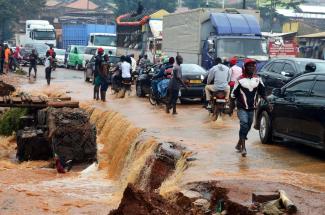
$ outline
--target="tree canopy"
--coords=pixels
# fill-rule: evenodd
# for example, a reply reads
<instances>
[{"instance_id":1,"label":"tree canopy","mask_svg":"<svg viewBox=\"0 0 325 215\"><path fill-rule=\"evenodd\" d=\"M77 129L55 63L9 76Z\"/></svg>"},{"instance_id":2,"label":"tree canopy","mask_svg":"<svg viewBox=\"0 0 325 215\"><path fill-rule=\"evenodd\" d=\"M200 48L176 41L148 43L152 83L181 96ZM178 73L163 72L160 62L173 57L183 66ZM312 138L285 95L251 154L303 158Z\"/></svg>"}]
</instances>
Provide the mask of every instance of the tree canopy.
<instances>
[{"instance_id":1,"label":"tree canopy","mask_svg":"<svg viewBox=\"0 0 325 215\"><path fill-rule=\"evenodd\" d=\"M46 1L44 0L9 0L11 1L5 0L0 0L0 39L1 41L9 39L11 35L11 31L13 24L19 20L20 19L24 20L28 19L37 18L39 13L44 6Z\"/></svg>"},{"instance_id":2,"label":"tree canopy","mask_svg":"<svg viewBox=\"0 0 325 215\"><path fill-rule=\"evenodd\" d=\"M170 12L174 12L176 10L177 2L176 0L170 1L172 0L142 0L141 2L146 10L155 10L164 9ZM138 1L134 0L114 0L114 2L116 6L116 12L115 10L116 15L120 15L131 11L136 11L138 6Z\"/></svg>"}]
</instances>

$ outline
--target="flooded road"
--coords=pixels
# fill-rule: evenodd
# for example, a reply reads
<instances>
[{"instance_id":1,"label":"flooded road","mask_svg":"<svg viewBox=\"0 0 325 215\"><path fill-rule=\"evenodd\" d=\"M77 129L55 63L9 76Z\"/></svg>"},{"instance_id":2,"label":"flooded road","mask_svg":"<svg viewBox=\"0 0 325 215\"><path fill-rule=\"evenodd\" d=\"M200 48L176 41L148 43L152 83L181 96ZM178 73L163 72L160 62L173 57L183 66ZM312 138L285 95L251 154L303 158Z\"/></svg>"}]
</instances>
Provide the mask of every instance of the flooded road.
<instances>
[{"instance_id":1,"label":"flooded road","mask_svg":"<svg viewBox=\"0 0 325 215\"><path fill-rule=\"evenodd\" d=\"M211 122L207 112L200 104L190 102L183 105L178 105L178 115L174 116L165 114L163 107L151 106L147 98L138 98L132 95L124 99L118 99L110 94L107 103L92 101L93 85L85 82L83 72L63 69L58 68L53 74L51 86L46 85L43 68L40 66L37 80L20 77L20 90L42 95L66 95L85 104L104 111L109 110L117 111L123 115L137 127L144 129L143 135L155 138L159 141L170 141L178 143L193 153L194 161L190 162L189 168L184 171L179 171L179 175L168 186L177 186L191 182L212 180L229 181L236 181L242 183L253 182L246 186L254 187L254 181L276 182L291 184L309 190L320 192L325 192L325 157L323 152L293 143L276 143L268 145L261 144L256 130L251 131L247 143L248 156L244 158L234 150L238 136L239 124L236 116L231 117L225 116L217 122ZM2 206L0 214L14 214L18 211L27 211L27 214L105 214L117 204L119 199L112 195L116 188L103 172L92 169L84 170L86 174L76 170L66 175L59 175L52 169L46 168L46 164L31 164L31 167L21 168L5 160L0 162L0 168L4 171L0 172L0 201ZM28 201L38 201L37 208L30 207L25 197L28 197ZM3 158L14 160L14 154L6 153ZM112 136L113 139L119 136Z\"/></svg>"},{"instance_id":2,"label":"flooded road","mask_svg":"<svg viewBox=\"0 0 325 215\"><path fill-rule=\"evenodd\" d=\"M178 106L178 115L174 116L165 114L163 107L155 107L150 105L147 98L138 98L133 95L125 99L118 99L111 95L106 103L92 101L92 85L83 81L83 72L63 69L59 69L53 73L53 78L51 87L47 87L41 75L36 82L25 80L21 89L32 92L39 91L55 93L66 93L74 98L91 104L101 109L112 109L123 114L137 126L146 129L145 134L153 136L161 140L168 140L177 142L182 144L195 153L196 161L192 162L191 166L184 174L182 182L186 183L191 181L215 179L232 179L236 178L268 180L273 181L285 182L303 187L307 189L325 191L325 157L323 152L293 143L276 143L269 145L265 145L261 144L257 131L253 129L250 133L247 143L248 154L247 158L243 158L235 152L234 147L238 139L238 134L239 124L236 116L231 117L225 116L223 119L212 123L206 110L202 108L200 104L191 103ZM40 71L40 75L44 74Z\"/></svg>"}]
</instances>

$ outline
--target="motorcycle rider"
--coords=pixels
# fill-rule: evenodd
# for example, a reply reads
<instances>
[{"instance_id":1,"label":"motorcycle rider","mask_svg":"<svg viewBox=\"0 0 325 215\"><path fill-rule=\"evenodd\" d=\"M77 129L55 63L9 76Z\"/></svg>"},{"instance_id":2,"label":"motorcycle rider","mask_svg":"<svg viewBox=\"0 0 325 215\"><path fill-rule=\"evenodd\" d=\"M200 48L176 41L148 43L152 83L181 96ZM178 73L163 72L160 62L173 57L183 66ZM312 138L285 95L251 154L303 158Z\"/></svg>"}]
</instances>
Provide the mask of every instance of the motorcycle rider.
<instances>
[{"instance_id":1,"label":"motorcycle rider","mask_svg":"<svg viewBox=\"0 0 325 215\"><path fill-rule=\"evenodd\" d=\"M125 88L126 86L127 85L131 83L131 62L130 64L131 59L127 57L124 57L123 60L121 56L122 63L121 64L121 70L122 82Z\"/></svg>"},{"instance_id":2,"label":"motorcycle rider","mask_svg":"<svg viewBox=\"0 0 325 215\"><path fill-rule=\"evenodd\" d=\"M214 66L210 69L208 73L207 84L205 87L206 99L208 104L207 108L211 108L211 101L212 93L215 92L220 91L224 91L225 93L225 97L226 101L228 101L230 93L230 88L228 84L230 79L229 68L226 66L222 64L222 62L221 58L217 57L216 59L215 57L215 66ZM215 83L211 84L213 80L214 82Z\"/></svg>"},{"instance_id":3,"label":"motorcycle rider","mask_svg":"<svg viewBox=\"0 0 325 215\"><path fill-rule=\"evenodd\" d=\"M268 103L266 98L265 87L261 79L256 74L256 61L252 59L245 59L244 61L243 74L236 82L235 86L232 92L232 98L235 98L237 102L238 116L240 123L239 140L235 148L239 152L241 152L242 156L245 157L247 153L245 142L247 139L247 134L249 133L254 117L254 111L256 107L257 100L258 94Z\"/></svg>"},{"instance_id":4,"label":"motorcycle rider","mask_svg":"<svg viewBox=\"0 0 325 215\"><path fill-rule=\"evenodd\" d=\"M304 73L306 73L315 72L316 70L316 64L312 62L311 62L307 64L306 64Z\"/></svg>"},{"instance_id":5,"label":"motorcycle rider","mask_svg":"<svg viewBox=\"0 0 325 215\"><path fill-rule=\"evenodd\" d=\"M235 84L238 79L242 74L242 68L238 66L237 65L237 59L236 57L232 57L229 61L230 67L230 71L229 69L230 75L230 80L229 84L230 88L230 92L232 92L233 88L234 88ZM232 114L235 107L235 100L231 98L230 99L230 105L229 103L230 109L230 113Z\"/></svg>"},{"instance_id":6,"label":"motorcycle rider","mask_svg":"<svg viewBox=\"0 0 325 215\"><path fill-rule=\"evenodd\" d=\"M145 54L140 60L139 63L139 67L141 68L145 68L149 63L150 65L150 60L148 59L148 55Z\"/></svg>"},{"instance_id":7,"label":"motorcycle rider","mask_svg":"<svg viewBox=\"0 0 325 215\"><path fill-rule=\"evenodd\" d=\"M154 75L152 79L153 79L151 83L152 84L152 88L156 97L158 94L158 84L164 79L169 79L172 77L173 65L175 63L175 59L173 57L167 58L167 57L163 59L163 64L158 73Z\"/></svg>"}]
</instances>

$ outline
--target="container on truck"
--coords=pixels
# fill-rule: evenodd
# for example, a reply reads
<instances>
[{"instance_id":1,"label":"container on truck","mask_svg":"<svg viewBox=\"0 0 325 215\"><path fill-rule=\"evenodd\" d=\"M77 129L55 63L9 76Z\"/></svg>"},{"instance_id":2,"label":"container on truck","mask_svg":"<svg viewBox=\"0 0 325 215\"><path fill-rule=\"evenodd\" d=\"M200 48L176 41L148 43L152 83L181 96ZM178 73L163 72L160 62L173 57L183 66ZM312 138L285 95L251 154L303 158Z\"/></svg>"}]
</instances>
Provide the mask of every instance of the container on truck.
<instances>
[{"instance_id":1,"label":"container on truck","mask_svg":"<svg viewBox=\"0 0 325 215\"><path fill-rule=\"evenodd\" d=\"M106 49L110 49L115 56L116 50L116 25L88 24L62 24L62 40L63 48L66 49L72 45L91 46L102 47Z\"/></svg>"},{"instance_id":2,"label":"container on truck","mask_svg":"<svg viewBox=\"0 0 325 215\"><path fill-rule=\"evenodd\" d=\"M54 26L49 23L48 21L44 20L27 20L26 23L26 30L25 28L26 33L25 34L21 34L17 36L16 41L17 45L21 45L25 46L27 44L44 44L51 45L56 48L56 38Z\"/></svg>"},{"instance_id":3,"label":"container on truck","mask_svg":"<svg viewBox=\"0 0 325 215\"><path fill-rule=\"evenodd\" d=\"M252 10L231 10L209 9L198 9L180 13L176 13L164 16L163 23L163 52L170 56L182 55L184 59L184 63L194 63L202 65L204 68L209 69L213 66L213 58L218 57L224 59L228 59L234 56L241 58L253 58L261 62L268 61L266 40L262 37L259 22L259 12Z\"/></svg>"}]
</instances>

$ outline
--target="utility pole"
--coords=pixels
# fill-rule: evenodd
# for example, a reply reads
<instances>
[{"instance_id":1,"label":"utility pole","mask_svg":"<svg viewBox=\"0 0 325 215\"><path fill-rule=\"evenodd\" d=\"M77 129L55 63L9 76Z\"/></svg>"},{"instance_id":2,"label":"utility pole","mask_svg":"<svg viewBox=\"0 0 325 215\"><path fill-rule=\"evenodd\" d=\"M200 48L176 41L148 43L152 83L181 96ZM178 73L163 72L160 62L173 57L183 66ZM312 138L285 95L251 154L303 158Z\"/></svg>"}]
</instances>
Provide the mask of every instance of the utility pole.
<instances>
[{"instance_id":1,"label":"utility pole","mask_svg":"<svg viewBox=\"0 0 325 215\"><path fill-rule=\"evenodd\" d=\"M246 0L243 0L243 9L246 9Z\"/></svg>"}]
</instances>

